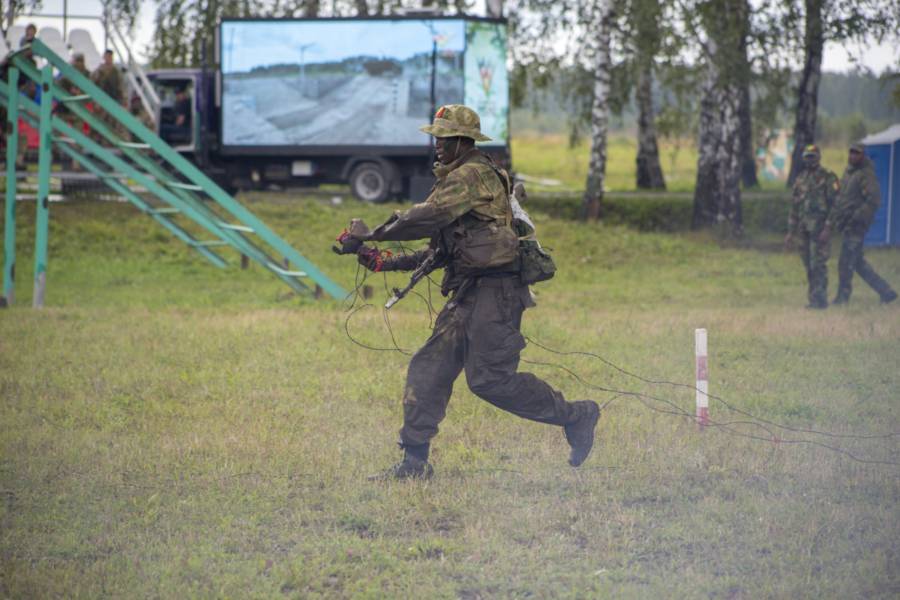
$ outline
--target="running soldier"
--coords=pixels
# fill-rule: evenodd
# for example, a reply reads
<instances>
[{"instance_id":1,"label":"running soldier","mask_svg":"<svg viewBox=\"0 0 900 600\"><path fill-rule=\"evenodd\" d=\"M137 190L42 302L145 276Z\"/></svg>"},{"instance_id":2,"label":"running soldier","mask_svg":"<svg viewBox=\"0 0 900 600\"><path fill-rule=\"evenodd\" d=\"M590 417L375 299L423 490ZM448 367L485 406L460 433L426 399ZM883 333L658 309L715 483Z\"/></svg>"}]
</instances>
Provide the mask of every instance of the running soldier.
<instances>
[{"instance_id":1,"label":"running soldier","mask_svg":"<svg viewBox=\"0 0 900 600\"><path fill-rule=\"evenodd\" d=\"M567 402L561 393L531 373L518 373L519 355L526 345L520 329L523 310L534 305L528 286L521 283L517 233L513 232L509 176L474 146L476 141L490 140L480 131L480 119L474 111L462 105L447 105L438 109L432 125L420 127L435 138L437 181L426 201L394 215L372 231L354 234L358 241L402 241L430 238L429 248L410 256L382 257L376 249L362 250L358 261L371 270L412 270L432 256L440 256L444 272L442 292L452 297L437 317L431 336L410 362L403 399L404 421L399 440L405 454L401 462L374 478L428 478L434 470L428 461L430 444L444 418L454 382L463 370L471 391L493 405L523 418L562 427L571 449L569 463L576 467L584 462L591 450L600 410L594 401Z\"/></svg>"}]
</instances>

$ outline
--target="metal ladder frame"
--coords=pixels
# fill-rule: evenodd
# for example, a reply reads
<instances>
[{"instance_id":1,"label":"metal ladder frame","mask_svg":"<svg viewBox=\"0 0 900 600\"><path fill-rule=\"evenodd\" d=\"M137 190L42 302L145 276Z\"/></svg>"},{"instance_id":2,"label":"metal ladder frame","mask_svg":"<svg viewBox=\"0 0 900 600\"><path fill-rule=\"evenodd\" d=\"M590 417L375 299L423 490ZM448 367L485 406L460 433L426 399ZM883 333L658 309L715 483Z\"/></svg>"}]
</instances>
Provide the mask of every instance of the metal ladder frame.
<instances>
[{"instance_id":1,"label":"metal ladder frame","mask_svg":"<svg viewBox=\"0 0 900 600\"><path fill-rule=\"evenodd\" d=\"M35 261L35 306L42 305L46 279L46 227L52 142L105 183L218 266L224 266L225 261L208 247L229 245L258 262L300 294L312 291L298 279L308 276L333 298L343 298L346 293L296 250L268 228L260 219L226 193L195 166L149 130L90 81L56 55L38 39L32 45L33 53L46 59L49 63L40 71L18 51L10 56L12 64L6 89L0 92L0 101L9 106L8 112L12 134L7 151L6 229L5 233L4 296L7 303L13 302L14 248L15 161L18 116L37 123L40 134L38 212ZM53 98L66 104L67 108L117 148L118 152L99 144L50 113ZM124 141L83 104L89 100L97 104L140 142ZM215 237L211 241L195 240L166 215L182 214L200 225ZM18 78L20 73L42 85L43 93L41 106L18 94ZM153 208L119 180L124 177L135 180L168 206ZM251 233L302 270L292 270L281 265L246 235ZM53 67L85 93L78 96L70 96L53 83ZM218 214L202 199L202 193L228 214L229 221ZM187 181L178 180L159 161ZM143 151L152 151L156 156L148 155Z\"/></svg>"}]
</instances>

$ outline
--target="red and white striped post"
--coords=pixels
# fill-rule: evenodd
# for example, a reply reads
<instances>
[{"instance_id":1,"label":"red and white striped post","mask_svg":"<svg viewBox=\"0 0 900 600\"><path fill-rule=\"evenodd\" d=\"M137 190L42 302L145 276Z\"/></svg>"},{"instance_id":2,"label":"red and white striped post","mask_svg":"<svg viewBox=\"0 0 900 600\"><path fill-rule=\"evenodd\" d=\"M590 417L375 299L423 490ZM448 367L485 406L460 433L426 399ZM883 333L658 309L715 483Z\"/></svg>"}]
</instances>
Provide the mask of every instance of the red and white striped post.
<instances>
[{"instance_id":1,"label":"red and white striped post","mask_svg":"<svg viewBox=\"0 0 900 600\"><path fill-rule=\"evenodd\" d=\"M696 419L698 424L701 429L707 425L709 421L708 404L708 366L707 343L707 329L695 329L695 336L696 388Z\"/></svg>"}]
</instances>

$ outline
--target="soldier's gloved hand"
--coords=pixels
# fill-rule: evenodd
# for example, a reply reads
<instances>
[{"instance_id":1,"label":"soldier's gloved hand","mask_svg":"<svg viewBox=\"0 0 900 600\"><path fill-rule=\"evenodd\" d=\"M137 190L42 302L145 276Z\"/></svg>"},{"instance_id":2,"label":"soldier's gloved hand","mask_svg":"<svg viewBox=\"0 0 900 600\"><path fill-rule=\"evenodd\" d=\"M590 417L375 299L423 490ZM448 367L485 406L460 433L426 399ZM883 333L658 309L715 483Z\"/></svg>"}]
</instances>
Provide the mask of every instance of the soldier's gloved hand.
<instances>
[{"instance_id":1,"label":"soldier's gloved hand","mask_svg":"<svg viewBox=\"0 0 900 600\"><path fill-rule=\"evenodd\" d=\"M830 226L826 224L821 231L818 237L818 241L823 244L828 243L830 239L831 235L831 231Z\"/></svg>"},{"instance_id":2,"label":"soldier's gloved hand","mask_svg":"<svg viewBox=\"0 0 900 600\"><path fill-rule=\"evenodd\" d=\"M375 272L379 272L388 270L392 270L390 262L391 253L388 251L382 252L376 248L362 247L357 255L358 263L370 271Z\"/></svg>"},{"instance_id":3,"label":"soldier's gloved hand","mask_svg":"<svg viewBox=\"0 0 900 600\"><path fill-rule=\"evenodd\" d=\"M369 234L369 230L365 223L360 219L352 219L349 228L344 230L335 240L340 244L332 247L333 251L338 254L356 254L362 246L363 242Z\"/></svg>"},{"instance_id":4,"label":"soldier's gloved hand","mask_svg":"<svg viewBox=\"0 0 900 600\"><path fill-rule=\"evenodd\" d=\"M332 246L332 250L337 254L341 255L346 254L356 254L362 245L362 241L352 237L346 228L336 239L338 244Z\"/></svg>"}]
</instances>

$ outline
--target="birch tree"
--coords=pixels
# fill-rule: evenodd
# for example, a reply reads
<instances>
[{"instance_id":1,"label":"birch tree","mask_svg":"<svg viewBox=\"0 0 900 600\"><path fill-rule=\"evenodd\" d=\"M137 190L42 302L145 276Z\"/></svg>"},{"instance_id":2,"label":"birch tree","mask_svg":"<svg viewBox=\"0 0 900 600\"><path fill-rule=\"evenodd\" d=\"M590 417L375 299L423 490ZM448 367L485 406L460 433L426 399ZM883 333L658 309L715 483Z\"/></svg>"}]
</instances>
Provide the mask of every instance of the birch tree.
<instances>
[{"instance_id":1,"label":"birch tree","mask_svg":"<svg viewBox=\"0 0 900 600\"><path fill-rule=\"evenodd\" d=\"M563 96L573 103L575 116L573 127L579 127L582 103L589 98L586 108L588 125L591 139L588 170L583 198L583 216L591 220L599 218L603 196L607 157L607 142L611 97L611 82L613 70L611 55L612 34L615 23L616 3L612 0L522 0L511 13L516 43L513 47L514 57L519 65L528 67L546 83L558 82L562 65L569 73L588 74L584 79L578 78L574 85L564 90ZM580 93L585 83L589 91L585 95Z\"/></svg>"},{"instance_id":2,"label":"birch tree","mask_svg":"<svg viewBox=\"0 0 900 600\"><path fill-rule=\"evenodd\" d=\"M655 65L655 60L663 43L663 33L660 21L663 14L663 5L655 0L631 0L629 14L634 25L630 36L634 50L634 68L636 72L635 100L638 111L638 148L636 160L636 183L638 188L651 189L665 189L665 183L659 157L653 100L653 88Z\"/></svg>"},{"instance_id":3,"label":"birch tree","mask_svg":"<svg viewBox=\"0 0 900 600\"><path fill-rule=\"evenodd\" d=\"M804 64L797 92L797 102L795 114L794 137L794 149L792 155L788 184L792 185L802 163L802 151L805 146L814 142L817 114L818 96L825 37L824 33L823 14L824 0L805 0L804 23Z\"/></svg>"},{"instance_id":4,"label":"birch tree","mask_svg":"<svg viewBox=\"0 0 900 600\"><path fill-rule=\"evenodd\" d=\"M746 34L743 25L748 4L743 0L711 0L698 6L703 37L701 41L704 57L704 75L701 94L698 136L698 161L693 208L692 227L698 228L726 222L735 236L742 234L742 214L740 180L741 147L739 110L740 106L741 80L749 75L740 71L741 38Z\"/></svg>"},{"instance_id":5,"label":"birch tree","mask_svg":"<svg viewBox=\"0 0 900 600\"><path fill-rule=\"evenodd\" d=\"M887 35L897 40L900 27L900 10L896 2L881 0L857 0L851 3L840 0L803 0L801 11L794 0L785 0L787 31L802 31L803 67L797 89L794 132L794 147L788 184L792 184L802 164L802 150L805 145L814 143L817 117L819 83L821 79L822 58L826 41L834 41L881 42Z\"/></svg>"},{"instance_id":6,"label":"birch tree","mask_svg":"<svg viewBox=\"0 0 900 600\"><path fill-rule=\"evenodd\" d=\"M608 136L610 84L612 64L610 49L610 39L613 14L612 1L598 1L594 17L596 24L593 35L596 44L595 53L593 96L590 127L591 135L591 145L588 168L583 199L583 210L586 220L596 220L600 217L607 163L607 144Z\"/></svg>"}]
</instances>

